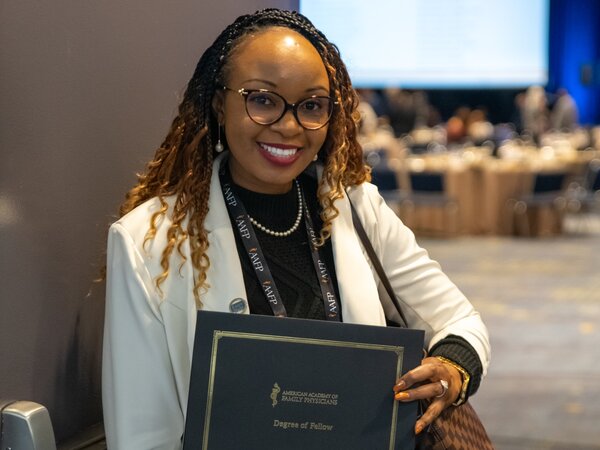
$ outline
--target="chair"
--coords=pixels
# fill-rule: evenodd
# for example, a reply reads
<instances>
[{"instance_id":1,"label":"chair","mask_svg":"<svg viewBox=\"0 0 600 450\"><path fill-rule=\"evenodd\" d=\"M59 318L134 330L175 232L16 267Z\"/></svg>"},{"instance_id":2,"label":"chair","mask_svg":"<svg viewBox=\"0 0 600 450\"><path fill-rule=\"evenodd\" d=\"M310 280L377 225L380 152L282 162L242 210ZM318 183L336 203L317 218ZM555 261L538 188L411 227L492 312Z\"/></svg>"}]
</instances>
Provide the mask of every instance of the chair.
<instances>
[{"instance_id":1,"label":"chair","mask_svg":"<svg viewBox=\"0 0 600 450\"><path fill-rule=\"evenodd\" d=\"M581 219L586 219L577 221L582 224L587 224L589 229L591 224L590 220L589 213L600 213L600 159L594 159L588 163L583 179L579 182L573 183L569 189L567 195L567 207L568 211L579 215Z\"/></svg>"},{"instance_id":2,"label":"chair","mask_svg":"<svg viewBox=\"0 0 600 450\"><path fill-rule=\"evenodd\" d=\"M580 194L580 200L582 204L582 208L587 211L596 211L600 210L600 159L594 159L588 165L584 179L583 190Z\"/></svg>"},{"instance_id":3,"label":"chair","mask_svg":"<svg viewBox=\"0 0 600 450\"><path fill-rule=\"evenodd\" d=\"M540 172L535 174L533 184L531 189L528 193L508 201L509 215L512 219L516 234L520 235L529 236L532 234L530 216L529 212L533 210L538 210L542 208L548 208L555 212L561 220L566 207L567 202L565 196L565 182L567 178L567 173L563 171L559 172Z\"/></svg>"},{"instance_id":4,"label":"chair","mask_svg":"<svg viewBox=\"0 0 600 450\"><path fill-rule=\"evenodd\" d=\"M445 184L445 176L443 172L423 171L411 171L408 175L410 186L410 191L402 201L401 204L402 219L409 223L409 216L413 216L417 208L421 207L425 207L442 209L446 215L446 222L448 225L444 231L436 230L430 227L419 227L420 230L429 234L438 234L453 235L457 233L458 229L458 204L454 199L447 195ZM413 214L406 214L408 212Z\"/></svg>"},{"instance_id":5,"label":"chair","mask_svg":"<svg viewBox=\"0 0 600 450\"><path fill-rule=\"evenodd\" d=\"M46 408L40 404L28 401L0 400L0 449L6 449L35 450L56 450L55 439L50 417Z\"/></svg>"},{"instance_id":6,"label":"chair","mask_svg":"<svg viewBox=\"0 0 600 450\"><path fill-rule=\"evenodd\" d=\"M401 201L404 197L404 193L401 189L398 182L398 176L396 172L388 163L388 159L384 150L375 150L365 153L365 161L371 168L371 183L377 186L380 194L391 208L398 213Z\"/></svg>"},{"instance_id":7,"label":"chair","mask_svg":"<svg viewBox=\"0 0 600 450\"><path fill-rule=\"evenodd\" d=\"M398 183L397 174L394 170L386 166L379 166L372 169L371 174L372 178L371 182L377 186L380 194L391 208L397 213L398 213L401 203L405 196L405 192L400 188Z\"/></svg>"},{"instance_id":8,"label":"chair","mask_svg":"<svg viewBox=\"0 0 600 450\"><path fill-rule=\"evenodd\" d=\"M363 158L366 164L373 168L378 166L387 164L388 159L387 158L387 153L384 149L378 148L370 150L364 152Z\"/></svg>"},{"instance_id":9,"label":"chair","mask_svg":"<svg viewBox=\"0 0 600 450\"><path fill-rule=\"evenodd\" d=\"M427 143L414 143L408 147L409 151L409 153L415 155L419 155L427 153L430 151L430 145Z\"/></svg>"}]
</instances>

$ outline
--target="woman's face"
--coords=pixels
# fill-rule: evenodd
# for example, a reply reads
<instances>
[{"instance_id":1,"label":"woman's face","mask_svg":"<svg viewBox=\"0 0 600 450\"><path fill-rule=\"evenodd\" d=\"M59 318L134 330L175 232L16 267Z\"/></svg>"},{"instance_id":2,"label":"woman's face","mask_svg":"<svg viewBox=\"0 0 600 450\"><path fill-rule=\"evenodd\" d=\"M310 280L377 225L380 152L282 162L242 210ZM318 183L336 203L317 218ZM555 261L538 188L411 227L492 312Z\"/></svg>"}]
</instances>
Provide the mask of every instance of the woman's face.
<instances>
[{"instance_id":1,"label":"woman's face","mask_svg":"<svg viewBox=\"0 0 600 450\"><path fill-rule=\"evenodd\" d=\"M292 181L308 166L324 143L327 133L327 125L317 130L306 130L297 121L292 111L288 110L280 120L269 125L261 125L254 122L248 115L245 108L245 98L235 90L267 89L280 95L290 104L294 104L314 95L329 96L329 82L326 70L319 54L309 41L299 34L289 29L277 27L268 29L243 41L233 55L229 65L227 87L233 90L221 91L215 98L213 105L224 128L230 152L230 172L235 183L247 189L263 193L283 193L291 189Z\"/></svg>"}]
</instances>

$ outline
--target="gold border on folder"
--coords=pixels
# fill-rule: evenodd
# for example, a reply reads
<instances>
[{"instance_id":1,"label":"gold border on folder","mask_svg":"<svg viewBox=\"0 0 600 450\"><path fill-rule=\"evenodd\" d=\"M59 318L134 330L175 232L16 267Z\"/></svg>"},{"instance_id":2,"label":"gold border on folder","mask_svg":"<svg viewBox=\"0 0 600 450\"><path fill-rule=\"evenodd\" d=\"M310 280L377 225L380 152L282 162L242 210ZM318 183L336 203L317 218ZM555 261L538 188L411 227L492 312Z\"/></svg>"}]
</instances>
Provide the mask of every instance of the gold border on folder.
<instances>
[{"instance_id":1,"label":"gold border on folder","mask_svg":"<svg viewBox=\"0 0 600 450\"><path fill-rule=\"evenodd\" d=\"M204 431L202 450L208 450L208 445L214 385L218 352L218 344L222 338L251 339L255 340L284 342L337 347L384 351L395 353L398 358L396 369L396 378L400 377L402 369L403 347L389 345L329 340L312 338L296 337L227 331L215 330L213 336L213 341L211 353L211 359L205 416ZM393 450L395 443L398 402L393 402L391 422L390 441L389 449Z\"/></svg>"}]
</instances>

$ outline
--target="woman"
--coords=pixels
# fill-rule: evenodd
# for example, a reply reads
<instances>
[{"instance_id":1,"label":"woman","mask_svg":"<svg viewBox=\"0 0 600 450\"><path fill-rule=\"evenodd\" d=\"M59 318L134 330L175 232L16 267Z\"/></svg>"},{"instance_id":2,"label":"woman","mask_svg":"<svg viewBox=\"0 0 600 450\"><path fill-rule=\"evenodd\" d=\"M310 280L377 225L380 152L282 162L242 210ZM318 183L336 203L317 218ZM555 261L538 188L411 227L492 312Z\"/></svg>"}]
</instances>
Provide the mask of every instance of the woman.
<instances>
[{"instance_id":1,"label":"woman","mask_svg":"<svg viewBox=\"0 0 600 450\"><path fill-rule=\"evenodd\" d=\"M270 9L240 17L224 31L200 59L167 137L121 208L122 218L111 226L108 243L107 296L103 370L103 398L106 433L109 449L179 448L184 427L196 309L293 316L385 326L374 275L353 228L348 197L352 200L395 290L401 295L409 327L425 329L429 355L420 366L404 375L393 388L397 401L432 400L425 414L415 424L416 434L435 419L445 407L475 392L489 362L488 332L473 307L416 243L413 235L386 206L369 179L356 138L358 100L337 50L305 17L293 12ZM276 293L262 289L261 271L255 269L256 246L266 255L260 262L269 268ZM332 282L321 290L312 256L320 256ZM247 225L252 228L258 245L249 249L245 246ZM319 243L314 255L307 241L312 230ZM242 207L242 217L249 217L252 225L240 224L235 207Z\"/></svg>"}]
</instances>

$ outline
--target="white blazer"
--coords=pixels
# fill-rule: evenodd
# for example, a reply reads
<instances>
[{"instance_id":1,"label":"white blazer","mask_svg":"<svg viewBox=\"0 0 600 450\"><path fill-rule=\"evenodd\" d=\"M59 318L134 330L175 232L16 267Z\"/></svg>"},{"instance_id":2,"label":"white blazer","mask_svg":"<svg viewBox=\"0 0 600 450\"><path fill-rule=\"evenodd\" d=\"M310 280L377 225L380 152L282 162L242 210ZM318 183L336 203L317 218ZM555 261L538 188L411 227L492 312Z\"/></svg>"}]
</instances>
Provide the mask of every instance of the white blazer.
<instances>
[{"instance_id":1,"label":"white blazer","mask_svg":"<svg viewBox=\"0 0 600 450\"><path fill-rule=\"evenodd\" d=\"M134 209L111 226L108 238L106 310L103 351L102 386L104 420L108 449L116 450L180 449L184 429L196 316L196 308L193 293L194 269L191 263L188 241L180 249L186 258L183 264L175 249L170 261L170 274L158 290L154 281L163 271L160 262L167 240L166 232L171 222L168 214L159 220L155 238L144 243L151 215L161 209L159 199L153 198ZM468 341L478 353L485 372L489 363L490 350L487 330L479 315L461 292L442 272L440 268L416 242L413 234L387 206L374 185L366 183L352 188L348 192L395 291L399 294L409 327L424 329L427 348L449 334L459 335ZM385 318L379 299L377 278L354 230L348 198L335 201L340 214L332 224L332 246L344 322L385 326ZM210 267L207 273L209 289L200 296L205 310L228 312L231 300L246 297L241 267L232 228L221 190L218 173L219 156L213 168L209 209L204 225L208 234ZM166 198L170 207L174 198Z\"/></svg>"}]
</instances>

